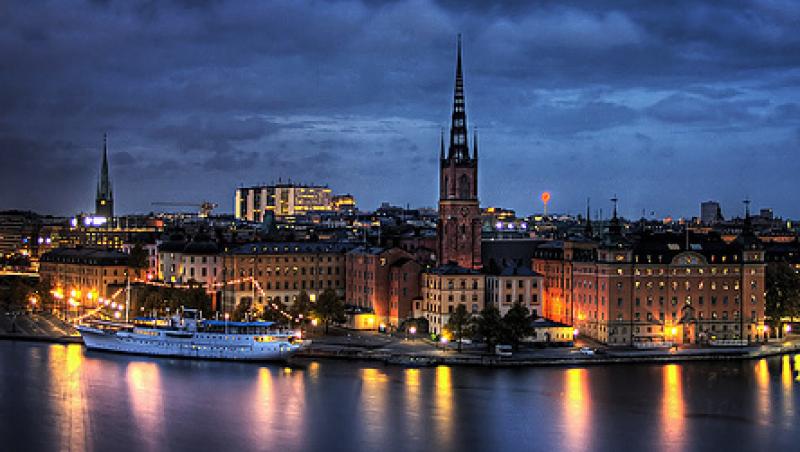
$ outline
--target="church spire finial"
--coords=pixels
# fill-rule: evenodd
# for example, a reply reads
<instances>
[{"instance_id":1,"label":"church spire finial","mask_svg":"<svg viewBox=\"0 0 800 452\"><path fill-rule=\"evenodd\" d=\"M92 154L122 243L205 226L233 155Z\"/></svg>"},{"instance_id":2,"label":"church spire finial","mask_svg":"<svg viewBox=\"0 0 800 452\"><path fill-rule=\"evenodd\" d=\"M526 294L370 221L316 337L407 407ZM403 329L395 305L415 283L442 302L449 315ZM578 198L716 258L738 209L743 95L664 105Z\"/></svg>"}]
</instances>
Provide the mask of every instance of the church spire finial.
<instances>
[{"instance_id":1,"label":"church spire finial","mask_svg":"<svg viewBox=\"0 0 800 452\"><path fill-rule=\"evenodd\" d=\"M443 160L445 159L445 155L444 136L444 130L443 126L440 130L440 159Z\"/></svg>"},{"instance_id":2,"label":"church spire finial","mask_svg":"<svg viewBox=\"0 0 800 452\"><path fill-rule=\"evenodd\" d=\"M478 159L478 143L477 128L476 128L473 133L473 159L476 160Z\"/></svg>"},{"instance_id":3,"label":"church spire finial","mask_svg":"<svg viewBox=\"0 0 800 452\"><path fill-rule=\"evenodd\" d=\"M448 156L449 159L454 159L458 161L468 161L470 157L467 141L468 136L467 131L465 108L464 86L462 64L462 58L461 35L458 35L457 58L456 73L452 119L450 133L450 142Z\"/></svg>"},{"instance_id":4,"label":"church spire finial","mask_svg":"<svg viewBox=\"0 0 800 452\"><path fill-rule=\"evenodd\" d=\"M586 221L584 230L584 234L587 238L591 238L593 235L590 212L590 198L587 197L586 208Z\"/></svg>"}]
</instances>

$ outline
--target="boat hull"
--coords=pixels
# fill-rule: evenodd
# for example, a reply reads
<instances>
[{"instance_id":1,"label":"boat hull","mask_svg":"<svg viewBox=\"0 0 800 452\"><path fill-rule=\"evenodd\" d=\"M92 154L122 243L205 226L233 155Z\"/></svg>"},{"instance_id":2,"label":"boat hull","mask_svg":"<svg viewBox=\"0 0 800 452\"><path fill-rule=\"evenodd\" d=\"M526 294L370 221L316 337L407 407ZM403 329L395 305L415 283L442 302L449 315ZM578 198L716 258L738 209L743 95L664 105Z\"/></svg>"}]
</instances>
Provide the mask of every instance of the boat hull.
<instances>
[{"instance_id":1,"label":"boat hull","mask_svg":"<svg viewBox=\"0 0 800 452\"><path fill-rule=\"evenodd\" d=\"M305 345L286 341L255 342L253 336L193 333L190 337L169 337L166 333L148 334L125 332L111 332L89 327L78 327L86 349L91 350L151 356L241 361L285 361L300 350Z\"/></svg>"}]
</instances>

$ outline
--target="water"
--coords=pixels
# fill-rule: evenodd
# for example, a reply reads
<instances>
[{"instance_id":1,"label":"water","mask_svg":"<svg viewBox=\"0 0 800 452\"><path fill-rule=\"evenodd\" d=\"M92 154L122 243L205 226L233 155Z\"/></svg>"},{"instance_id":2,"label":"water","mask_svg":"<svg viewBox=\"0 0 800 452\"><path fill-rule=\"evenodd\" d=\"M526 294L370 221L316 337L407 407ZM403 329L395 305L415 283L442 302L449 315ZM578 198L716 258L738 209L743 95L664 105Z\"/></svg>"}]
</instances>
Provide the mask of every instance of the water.
<instances>
[{"instance_id":1,"label":"water","mask_svg":"<svg viewBox=\"0 0 800 452\"><path fill-rule=\"evenodd\" d=\"M754 361L660 365L622 365L571 369L549 368L506 369L448 368L406 369L345 362L312 362L302 368L291 369L276 365L159 359L85 352L79 345L51 345L0 341L0 451L38 451L273 450L285 452L300 450L379 450L438 451L461 450L798 450L800 438L800 354Z\"/></svg>"}]
</instances>

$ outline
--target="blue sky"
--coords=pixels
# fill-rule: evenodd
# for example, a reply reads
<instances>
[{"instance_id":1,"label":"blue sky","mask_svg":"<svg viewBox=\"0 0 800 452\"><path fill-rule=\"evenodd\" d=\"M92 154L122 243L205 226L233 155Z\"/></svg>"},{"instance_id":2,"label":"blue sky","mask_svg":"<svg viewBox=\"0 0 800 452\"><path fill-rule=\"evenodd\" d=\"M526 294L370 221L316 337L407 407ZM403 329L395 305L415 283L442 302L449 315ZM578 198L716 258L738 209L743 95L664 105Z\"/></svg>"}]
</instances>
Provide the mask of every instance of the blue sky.
<instances>
[{"instance_id":1,"label":"blue sky","mask_svg":"<svg viewBox=\"0 0 800 452\"><path fill-rule=\"evenodd\" d=\"M800 1L569 2L401 1L372 2L78 1L11 2L0 4L0 208L28 208L45 213L68 214L92 209L103 132L108 131L113 181L118 212L149 212L153 201L214 201L230 212L235 187L284 179L328 184L337 192L353 193L362 208L375 208L381 201L416 206L435 206L439 129L448 125L452 101L456 34L463 33L467 117L470 130L478 129L481 162L479 192L482 204L504 206L525 214L541 210L537 194L546 189L553 194L550 211L582 213L587 197L607 214L611 195L618 194L622 215L694 216L702 200L720 200L725 216L742 214L741 200L749 196L756 207L773 207L779 216L800 217L797 198L800 157Z\"/></svg>"}]
</instances>

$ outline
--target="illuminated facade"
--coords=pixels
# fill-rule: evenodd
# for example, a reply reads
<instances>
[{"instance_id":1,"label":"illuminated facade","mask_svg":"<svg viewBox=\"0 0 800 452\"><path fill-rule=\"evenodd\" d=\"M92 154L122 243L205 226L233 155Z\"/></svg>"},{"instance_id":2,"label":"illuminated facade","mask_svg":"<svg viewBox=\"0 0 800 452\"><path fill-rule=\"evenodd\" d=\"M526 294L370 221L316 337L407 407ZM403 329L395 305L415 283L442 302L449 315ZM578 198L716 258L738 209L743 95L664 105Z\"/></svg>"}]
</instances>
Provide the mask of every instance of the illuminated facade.
<instances>
[{"instance_id":1,"label":"illuminated facade","mask_svg":"<svg viewBox=\"0 0 800 452\"><path fill-rule=\"evenodd\" d=\"M346 279L345 254L354 247L348 244L325 242L275 242L273 243L251 243L233 249L223 255L222 284L223 310L230 311L240 302L260 304L269 303L282 303L290 306L297 298L301 291L306 291L314 301L325 289L333 289L340 296L344 296Z\"/></svg>"},{"instance_id":2,"label":"illuminated facade","mask_svg":"<svg viewBox=\"0 0 800 452\"><path fill-rule=\"evenodd\" d=\"M492 272L486 276L486 302L498 307L501 315L505 315L515 302L520 304L536 317L543 316L542 304L543 296L543 276L525 267L510 266L496 272Z\"/></svg>"},{"instance_id":3,"label":"illuminated facade","mask_svg":"<svg viewBox=\"0 0 800 452\"><path fill-rule=\"evenodd\" d=\"M655 343L695 344L726 340L761 341L764 337L765 283L765 263L763 250L756 240L743 237L728 244L715 234L645 233L625 239L608 239L601 243L585 241L550 242L539 247L532 261L533 268L544 276L544 311L545 317L577 327L581 333L613 346L646 346Z\"/></svg>"},{"instance_id":4,"label":"illuminated facade","mask_svg":"<svg viewBox=\"0 0 800 452\"><path fill-rule=\"evenodd\" d=\"M304 215L316 212L326 212L334 210L333 196L330 188L323 186L288 184L281 184L277 185L260 186L237 188L235 195L234 205L235 211L235 218L253 222L261 222L265 220L267 212L271 212L277 217L290 217Z\"/></svg>"},{"instance_id":5,"label":"illuminated facade","mask_svg":"<svg viewBox=\"0 0 800 452\"><path fill-rule=\"evenodd\" d=\"M110 286L120 286L125 284L128 271L129 256L123 253L110 250L59 248L46 253L41 257L39 270L42 280L47 282L56 295L56 299L70 299L81 306L87 308L97 307L99 297L108 298L112 296Z\"/></svg>"},{"instance_id":6,"label":"illuminated facade","mask_svg":"<svg viewBox=\"0 0 800 452\"><path fill-rule=\"evenodd\" d=\"M395 327L410 314L411 300L419 295L420 265L412 259L411 255L399 248L369 248L359 247L348 253L346 259L346 271L347 277L345 301L349 304L372 310L378 322Z\"/></svg>"},{"instance_id":7,"label":"illuminated facade","mask_svg":"<svg viewBox=\"0 0 800 452\"><path fill-rule=\"evenodd\" d=\"M485 306L485 292L486 276L475 270L461 267L451 263L423 272L420 286L421 298L414 301L413 317L417 318L424 317L429 321L429 332L440 334L458 305L462 304L474 315L478 314Z\"/></svg>"}]
</instances>

